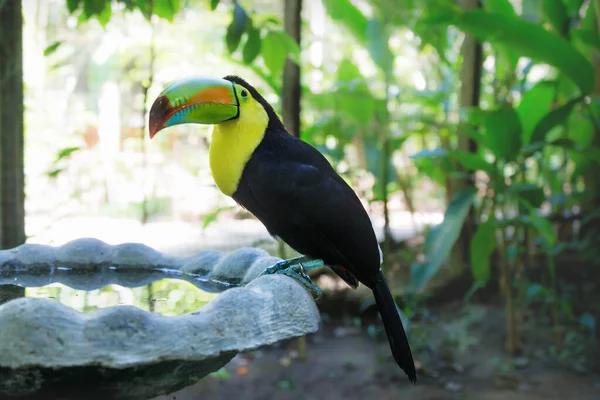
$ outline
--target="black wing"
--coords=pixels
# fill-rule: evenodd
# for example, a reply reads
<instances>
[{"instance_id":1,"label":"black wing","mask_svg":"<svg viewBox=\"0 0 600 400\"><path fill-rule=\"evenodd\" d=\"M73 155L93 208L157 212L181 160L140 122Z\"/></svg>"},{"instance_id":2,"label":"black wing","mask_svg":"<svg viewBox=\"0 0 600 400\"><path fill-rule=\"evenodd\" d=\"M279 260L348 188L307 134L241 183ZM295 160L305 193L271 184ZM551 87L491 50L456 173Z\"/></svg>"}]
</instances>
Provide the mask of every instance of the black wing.
<instances>
[{"instance_id":1,"label":"black wing","mask_svg":"<svg viewBox=\"0 0 600 400\"><path fill-rule=\"evenodd\" d=\"M355 276L369 287L380 268L378 244L368 215L354 192L335 172L318 151L306 144L300 152L285 154L289 158L284 158L270 152L256 152L247 166L234 198L263 222L271 234L278 236L300 253L313 257L322 259L331 266L337 266L334 270L351 285L356 286Z\"/></svg>"}]
</instances>

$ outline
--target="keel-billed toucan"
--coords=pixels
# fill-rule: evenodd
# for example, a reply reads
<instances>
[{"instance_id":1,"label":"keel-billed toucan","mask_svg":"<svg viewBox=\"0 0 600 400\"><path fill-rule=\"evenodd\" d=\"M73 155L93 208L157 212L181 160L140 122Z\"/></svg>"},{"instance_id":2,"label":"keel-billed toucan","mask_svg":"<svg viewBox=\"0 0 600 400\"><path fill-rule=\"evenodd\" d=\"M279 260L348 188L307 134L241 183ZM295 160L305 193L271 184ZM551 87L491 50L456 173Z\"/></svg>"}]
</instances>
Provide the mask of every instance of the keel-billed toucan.
<instances>
[{"instance_id":1,"label":"keel-billed toucan","mask_svg":"<svg viewBox=\"0 0 600 400\"><path fill-rule=\"evenodd\" d=\"M336 172L322 154L311 146L288 132L268 102L247 82L237 76L228 76L223 79L189 78L173 83L162 92L152 105L149 118L150 138L166 127L185 123L214 124L210 149L210 168L218 188L258 218L273 236L277 236L298 252L312 259L320 259L329 266L345 281L355 289L360 281L372 290L381 316L394 358L412 382L416 382L416 373L408 341L394 301L381 269L381 252L369 217L356 194Z\"/></svg>"}]
</instances>

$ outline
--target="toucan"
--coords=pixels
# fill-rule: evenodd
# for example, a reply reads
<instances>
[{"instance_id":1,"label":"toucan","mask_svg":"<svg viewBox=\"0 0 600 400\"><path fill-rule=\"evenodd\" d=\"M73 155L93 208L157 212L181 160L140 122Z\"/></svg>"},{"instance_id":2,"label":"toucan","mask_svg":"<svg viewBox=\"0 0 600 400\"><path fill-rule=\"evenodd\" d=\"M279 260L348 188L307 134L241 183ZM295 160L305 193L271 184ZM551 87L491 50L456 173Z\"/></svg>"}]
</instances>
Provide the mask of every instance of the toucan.
<instances>
[{"instance_id":1,"label":"toucan","mask_svg":"<svg viewBox=\"0 0 600 400\"><path fill-rule=\"evenodd\" d=\"M149 134L151 138L164 128L181 124L214 124L209 152L210 168L217 187L262 222L272 236L278 237L308 260L320 260L353 288L357 288L360 282L372 290L395 361L412 382L416 384L416 373L410 346L401 319L381 268L382 256L369 216L356 194L319 151L307 143L289 133L273 108L256 89L240 77L228 75L222 79L198 77L182 79L167 86L154 102L149 113Z\"/></svg>"}]
</instances>

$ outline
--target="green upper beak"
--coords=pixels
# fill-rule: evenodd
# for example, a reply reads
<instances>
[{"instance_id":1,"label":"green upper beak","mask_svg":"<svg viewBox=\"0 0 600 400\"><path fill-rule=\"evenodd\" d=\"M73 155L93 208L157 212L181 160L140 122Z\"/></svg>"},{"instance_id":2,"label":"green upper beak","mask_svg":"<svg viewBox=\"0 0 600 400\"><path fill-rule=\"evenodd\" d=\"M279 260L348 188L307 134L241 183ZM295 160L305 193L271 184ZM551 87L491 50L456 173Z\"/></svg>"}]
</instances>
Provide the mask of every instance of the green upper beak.
<instances>
[{"instance_id":1,"label":"green upper beak","mask_svg":"<svg viewBox=\"0 0 600 400\"><path fill-rule=\"evenodd\" d=\"M185 123L214 124L237 118L239 114L239 105L233 82L224 79L204 78L187 78L173 83L166 88L158 97L152 105L149 116L149 128L150 138L154 137L159 131L167 127Z\"/></svg>"}]
</instances>

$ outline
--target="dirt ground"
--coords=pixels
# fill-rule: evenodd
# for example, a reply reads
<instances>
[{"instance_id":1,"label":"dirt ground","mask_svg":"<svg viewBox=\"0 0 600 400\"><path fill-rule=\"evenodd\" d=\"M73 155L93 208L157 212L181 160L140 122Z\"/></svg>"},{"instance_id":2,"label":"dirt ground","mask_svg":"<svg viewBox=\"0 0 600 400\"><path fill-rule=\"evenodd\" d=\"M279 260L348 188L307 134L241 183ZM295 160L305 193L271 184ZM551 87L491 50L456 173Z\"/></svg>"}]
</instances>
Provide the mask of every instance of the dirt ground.
<instances>
[{"instance_id":1,"label":"dirt ground","mask_svg":"<svg viewBox=\"0 0 600 400\"><path fill-rule=\"evenodd\" d=\"M434 400L457 399L489 400L502 399L530 400L543 399L600 399L600 375L597 361L597 350L582 346L577 338L571 340L572 345L562 357L552 356L551 345L542 332L530 333L528 342L522 355L512 359L503 352L504 326L501 309L490 306L471 306L445 310L428 316L427 322L413 327L411 339L419 374L418 385L412 385L390 358L386 340L373 324L354 318L343 323L327 321L326 315L320 331L307 338L306 361L298 358L298 342L294 340L237 357L228 364L225 369L193 386L167 396L159 396L157 400L237 399L256 400L310 400L323 399L338 400L415 399Z\"/></svg>"}]
</instances>

